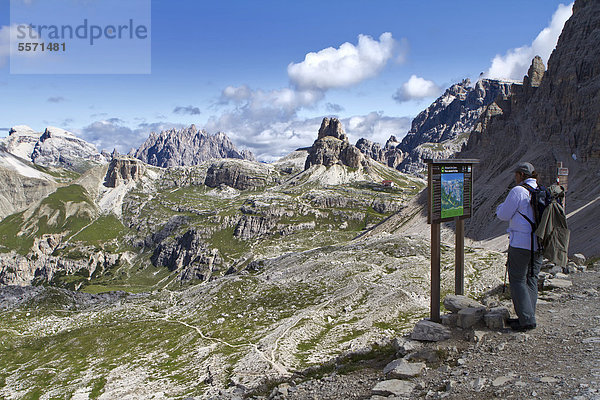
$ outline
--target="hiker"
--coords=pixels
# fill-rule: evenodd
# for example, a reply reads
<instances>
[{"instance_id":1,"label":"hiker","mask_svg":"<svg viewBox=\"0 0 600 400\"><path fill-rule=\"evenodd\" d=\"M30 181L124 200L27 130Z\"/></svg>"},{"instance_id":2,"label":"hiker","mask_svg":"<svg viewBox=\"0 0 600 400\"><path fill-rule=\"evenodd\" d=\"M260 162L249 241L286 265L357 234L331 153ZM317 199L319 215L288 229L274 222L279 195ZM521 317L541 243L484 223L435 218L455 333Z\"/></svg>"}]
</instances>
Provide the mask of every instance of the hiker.
<instances>
[{"instance_id":1,"label":"hiker","mask_svg":"<svg viewBox=\"0 0 600 400\"><path fill-rule=\"evenodd\" d=\"M537 301L538 276L542 263L542 254L538 250L537 239L532 232L532 225L528 221L535 221L534 211L531 202L531 194L526 185L534 189L538 188L537 175L532 164L525 162L519 163L514 172L517 186L511 189L504 202L497 207L496 214L501 221L509 221L508 233L509 237L508 262L507 263L511 297L518 319L510 319L509 324L513 330L524 331L536 328L535 310Z\"/></svg>"}]
</instances>

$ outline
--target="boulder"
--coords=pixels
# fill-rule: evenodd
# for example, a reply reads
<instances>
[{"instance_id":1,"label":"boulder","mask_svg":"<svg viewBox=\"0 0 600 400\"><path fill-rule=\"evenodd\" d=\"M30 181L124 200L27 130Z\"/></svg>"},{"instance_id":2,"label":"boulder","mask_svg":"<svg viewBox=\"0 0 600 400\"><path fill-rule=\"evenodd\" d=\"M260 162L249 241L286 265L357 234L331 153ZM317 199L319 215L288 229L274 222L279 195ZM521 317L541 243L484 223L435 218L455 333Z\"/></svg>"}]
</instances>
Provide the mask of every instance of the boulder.
<instances>
[{"instance_id":1,"label":"boulder","mask_svg":"<svg viewBox=\"0 0 600 400\"><path fill-rule=\"evenodd\" d=\"M466 329L471 327L482 321L483 317L485 313L486 308L482 306L480 307L473 307L465 308L459 311L458 314L457 326Z\"/></svg>"},{"instance_id":2,"label":"boulder","mask_svg":"<svg viewBox=\"0 0 600 400\"><path fill-rule=\"evenodd\" d=\"M421 343L417 341L404 338L400 337L401 338L395 338L392 342L392 344L397 353L397 355L403 357L407 355L407 354L416 350L421 346Z\"/></svg>"},{"instance_id":3,"label":"boulder","mask_svg":"<svg viewBox=\"0 0 600 400\"><path fill-rule=\"evenodd\" d=\"M447 295L444 299L443 303L445 308L451 312L456 313L463 309L468 308L476 308L483 307L483 305L476 301L472 299L462 295Z\"/></svg>"},{"instance_id":4,"label":"boulder","mask_svg":"<svg viewBox=\"0 0 600 400\"><path fill-rule=\"evenodd\" d=\"M448 313L441 316L441 321L443 325L450 327L455 327L457 323L458 319L458 314L456 313Z\"/></svg>"},{"instance_id":5,"label":"boulder","mask_svg":"<svg viewBox=\"0 0 600 400\"><path fill-rule=\"evenodd\" d=\"M403 359L398 359L391 362L385 367L383 372L388 378L401 379L405 379L415 377L421 374L421 373L425 367L425 363L421 362L411 363Z\"/></svg>"},{"instance_id":6,"label":"boulder","mask_svg":"<svg viewBox=\"0 0 600 400\"><path fill-rule=\"evenodd\" d=\"M415 326L411 335L411 339L415 340L424 341L440 341L448 339L451 337L451 333L449 329L440 324L427 320L420 320Z\"/></svg>"},{"instance_id":7,"label":"boulder","mask_svg":"<svg viewBox=\"0 0 600 400\"><path fill-rule=\"evenodd\" d=\"M397 396L409 396L415 387L415 383L401 380L393 379L379 382L372 390L372 394L377 395L388 396L392 395Z\"/></svg>"},{"instance_id":8,"label":"boulder","mask_svg":"<svg viewBox=\"0 0 600 400\"><path fill-rule=\"evenodd\" d=\"M579 253L578 254L574 254L572 258L574 262L578 265L585 265L586 261L586 259L584 255Z\"/></svg>"},{"instance_id":9,"label":"boulder","mask_svg":"<svg viewBox=\"0 0 600 400\"><path fill-rule=\"evenodd\" d=\"M504 329L506 320L510 317L509 310L505 307L494 307L489 312L485 313L484 317L484 321L486 325L489 329Z\"/></svg>"},{"instance_id":10,"label":"boulder","mask_svg":"<svg viewBox=\"0 0 600 400\"><path fill-rule=\"evenodd\" d=\"M544 282L544 288L547 289L567 288L572 286L572 282L570 280L558 278L553 278L555 279L546 279Z\"/></svg>"}]
</instances>

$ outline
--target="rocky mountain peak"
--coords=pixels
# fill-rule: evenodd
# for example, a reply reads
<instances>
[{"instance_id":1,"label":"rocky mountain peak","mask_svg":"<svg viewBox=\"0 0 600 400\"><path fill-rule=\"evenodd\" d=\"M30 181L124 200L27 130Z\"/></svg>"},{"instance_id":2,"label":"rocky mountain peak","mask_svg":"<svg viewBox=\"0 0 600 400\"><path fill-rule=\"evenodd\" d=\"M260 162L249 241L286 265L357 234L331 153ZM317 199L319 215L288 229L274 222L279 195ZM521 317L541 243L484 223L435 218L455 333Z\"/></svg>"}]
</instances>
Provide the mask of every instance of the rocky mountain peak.
<instances>
[{"instance_id":1,"label":"rocky mountain peak","mask_svg":"<svg viewBox=\"0 0 600 400\"><path fill-rule=\"evenodd\" d=\"M42 134L25 125L13 126L9 131L10 135L2 140L6 151L18 157L42 166L62 167L80 172L84 171L94 164L102 164L108 161L107 157L98 152L95 146L67 131L56 127L46 127Z\"/></svg>"},{"instance_id":2,"label":"rocky mountain peak","mask_svg":"<svg viewBox=\"0 0 600 400\"><path fill-rule=\"evenodd\" d=\"M182 166L193 166L212 159L229 158L243 159L255 161L254 155L249 151L239 151L224 132L220 132L214 135L210 135L204 130L198 130L194 124L189 127L178 130L171 129L157 133L153 132L135 153L135 157L149 164L161 167Z\"/></svg>"},{"instance_id":3,"label":"rocky mountain peak","mask_svg":"<svg viewBox=\"0 0 600 400\"><path fill-rule=\"evenodd\" d=\"M543 61L540 56L535 56L530 67L528 71L527 76L524 77L523 84L525 86L535 87L539 87L545 72L545 67Z\"/></svg>"},{"instance_id":4,"label":"rocky mountain peak","mask_svg":"<svg viewBox=\"0 0 600 400\"><path fill-rule=\"evenodd\" d=\"M357 145L364 155L404 172L419 174L425 168L424 159L429 158L450 158L461 150L484 110L499 97L506 99L511 93L512 83L488 79L481 79L473 86L468 78L451 86L437 99L414 119L410 130L400 143L394 135L389 138L383 149L365 141L359 141Z\"/></svg>"},{"instance_id":5,"label":"rocky mountain peak","mask_svg":"<svg viewBox=\"0 0 600 400\"><path fill-rule=\"evenodd\" d=\"M339 164L355 168L360 165L364 158L360 150L355 146L350 144L340 121L336 118L330 118L325 117L318 132L318 138L308 150L308 156L305 163L305 170L314 165L323 165L328 167Z\"/></svg>"},{"instance_id":6,"label":"rocky mountain peak","mask_svg":"<svg viewBox=\"0 0 600 400\"><path fill-rule=\"evenodd\" d=\"M389 149L397 147L400 143L400 142L396 137L395 135L391 135L389 139L387 140L385 146L383 146L387 149Z\"/></svg>"},{"instance_id":7,"label":"rocky mountain peak","mask_svg":"<svg viewBox=\"0 0 600 400\"><path fill-rule=\"evenodd\" d=\"M333 137L348 143L348 138L346 134L343 129L342 124L338 118L329 118L325 117L322 122L321 126L318 133L318 139L326 137Z\"/></svg>"}]
</instances>

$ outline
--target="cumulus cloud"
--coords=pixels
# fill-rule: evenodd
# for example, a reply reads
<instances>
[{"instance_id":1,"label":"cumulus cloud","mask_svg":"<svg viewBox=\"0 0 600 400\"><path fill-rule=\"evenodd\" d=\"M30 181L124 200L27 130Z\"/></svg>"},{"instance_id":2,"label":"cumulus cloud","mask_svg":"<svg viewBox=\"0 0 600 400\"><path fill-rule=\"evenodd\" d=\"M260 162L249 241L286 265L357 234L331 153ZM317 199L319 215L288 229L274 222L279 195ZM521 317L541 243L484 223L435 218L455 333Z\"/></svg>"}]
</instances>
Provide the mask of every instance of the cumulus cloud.
<instances>
[{"instance_id":1,"label":"cumulus cloud","mask_svg":"<svg viewBox=\"0 0 600 400\"><path fill-rule=\"evenodd\" d=\"M490 68L485 74L486 77L496 79L508 79L521 80L527 72L532 60L536 55L540 56L546 65L550 56L556 45L565 23L571 17L573 3L566 5L560 4L554 14L549 25L540 32L531 44L508 50L505 55L496 55L493 60Z\"/></svg>"},{"instance_id":2,"label":"cumulus cloud","mask_svg":"<svg viewBox=\"0 0 600 400\"><path fill-rule=\"evenodd\" d=\"M283 113L294 114L299 108L306 107L310 107L323 98L324 93L317 90L296 90L289 88L283 88L269 91L265 91L258 89L254 90L244 85L239 87L228 86L222 91L221 95L220 104L225 104L232 103L241 108L248 108L254 110L261 108L277 108L281 109Z\"/></svg>"},{"instance_id":3,"label":"cumulus cloud","mask_svg":"<svg viewBox=\"0 0 600 400\"><path fill-rule=\"evenodd\" d=\"M358 42L356 46L348 42L344 43L338 48L330 47L319 51L306 54L304 61L297 63L289 63L288 68L288 75L292 83L299 88L324 90L352 86L379 73L393 55L396 43L390 32L384 32L377 41L366 35L358 35Z\"/></svg>"},{"instance_id":4,"label":"cumulus cloud","mask_svg":"<svg viewBox=\"0 0 600 400\"><path fill-rule=\"evenodd\" d=\"M394 99L399 102L403 102L411 100L427 98L428 97L435 97L441 93L442 89L432 81L413 75L412 75L407 82L403 83L393 96Z\"/></svg>"},{"instance_id":5,"label":"cumulus cloud","mask_svg":"<svg viewBox=\"0 0 600 400\"><path fill-rule=\"evenodd\" d=\"M186 115L197 115L201 114L201 112L199 108L191 105L187 106L176 106L173 111L173 113L177 114Z\"/></svg>"},{"instance_id":6,"label":"cumulus cloud","mask_svg":"<svg viewBox=\"0 0 600 400\"><path fill-rule=\"evenodd\" d=\"M349 118L342 119L343 126L353 144L360 138L365 138L384 145L391 135L395 135L397 138L401 138L407 133L410 128L411 122L411 118L407 117L392 117L386 116L381 112L372 112L361 116L353 116Z\"/></svg>"},{"instance_id":7,"label":"cumulus cloud","mask_svg":"<svg viewBox=\"0 0 600 400\"><path fill-rule=\"evenodd\" d=\"M246 85L238 86L228 86L222 90L217 106L231 106L219 115L210 116L205 129L210 132L224 131L238 147L249 149L262 161L273 161L298 148L310 146L316 138L323 117L301 119L297 113L302 109L310 109L325 98L327 90L352 86L379 73L392 58L397 54L396 62L402 62L409 46L405 39L398 44L392 37L391 33L383 33L377 40L365 35L359 35L357 46L346 42L338 48L329 48L307 54L303 62L289 64L287 71L290 81L290 87L272 90L253 89ZM383 142L392 134L401 135L407 131L410 123L409 118L391 118L375 112L366 115L344 120L348 134L355 139L362 137ZM338 104L327 103L323 106L330 112L335 113L343 112L343 107Z\"/></svg>"}]
</instances>

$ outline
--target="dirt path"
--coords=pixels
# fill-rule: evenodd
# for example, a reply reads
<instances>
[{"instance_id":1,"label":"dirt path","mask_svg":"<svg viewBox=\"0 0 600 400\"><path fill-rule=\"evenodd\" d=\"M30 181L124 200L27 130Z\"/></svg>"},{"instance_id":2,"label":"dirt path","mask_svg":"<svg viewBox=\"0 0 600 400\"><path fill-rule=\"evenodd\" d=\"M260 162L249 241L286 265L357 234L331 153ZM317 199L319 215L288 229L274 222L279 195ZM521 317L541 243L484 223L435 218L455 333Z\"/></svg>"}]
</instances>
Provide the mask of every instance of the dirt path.
<instances>
[{"instance_id":1,"label":"dirt path","mask_svg":"<svg viewBox=\"0 0 600 400\"><path fill-rule=\"evenodd\" d=\"M600 400L600 271L593 270L569 275L574 286L541 293L537 313L538 328L525 333L517 333L507 329L501 331L453 329L453 339L441 342L422 344L417 352L426 360L427 367L421 375L408 380L416 385L409 398L444 399L549 399ZM353 372L342 374L334 372L317 379L283 385L283 389L277 390L265 398L284 399L365 399L381 400L387 397L373 396L371 390L377 382L385 379L382 369L385 364L398 356L391 353L387 359L379 359ZM393 399L405 398L389 396Z\"/></svg>"}]
</instances>

